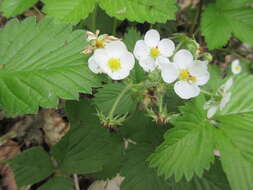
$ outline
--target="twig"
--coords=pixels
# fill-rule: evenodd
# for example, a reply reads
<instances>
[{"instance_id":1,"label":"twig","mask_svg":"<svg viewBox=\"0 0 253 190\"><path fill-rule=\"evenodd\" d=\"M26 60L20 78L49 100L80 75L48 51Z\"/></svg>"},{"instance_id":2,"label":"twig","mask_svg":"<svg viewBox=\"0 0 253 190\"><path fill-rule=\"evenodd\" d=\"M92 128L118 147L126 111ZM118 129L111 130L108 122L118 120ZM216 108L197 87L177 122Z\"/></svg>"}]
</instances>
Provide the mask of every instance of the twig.
<instances>
[{"instance_id":1,"label":"twig","mask_svg":"<svg viewBox=\"0 0 253 190\"><path fill-rule=\"evenodd\" d=\"M75 190L80 190L78 178L78 175L77 174L73 174L75 187Z\"/></svg>"}]
</instances>

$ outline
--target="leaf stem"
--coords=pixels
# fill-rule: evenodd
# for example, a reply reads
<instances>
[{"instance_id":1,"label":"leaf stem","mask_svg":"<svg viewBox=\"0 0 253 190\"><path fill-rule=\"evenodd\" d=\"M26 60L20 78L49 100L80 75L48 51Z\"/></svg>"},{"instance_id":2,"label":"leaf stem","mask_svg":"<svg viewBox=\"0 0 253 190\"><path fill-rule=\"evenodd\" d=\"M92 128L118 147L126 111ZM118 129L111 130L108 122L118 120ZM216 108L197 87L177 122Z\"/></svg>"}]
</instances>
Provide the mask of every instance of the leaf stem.
<instances>
[{"instance_id":1,"label":"leaf stem","mask_svg":"<svg viewBox=\"0 0 253 190\"><path fill-rule=\"evenodd\" d=\"M205 90L201 89L201 92L204 94L211 96L215 96L215 95Z\"/></svg>"},{"instance_id":2,"label":"leaf stem","mask_svg":"<svg viewBox=\"0 0 253 190\"><path fill-rule=\"evenodd\" d=\"M120 101L123 96L132 86L131 84L130 84L126 86L121 92L114 103L111 110L109 114L109 119L113 119L113 116L116 109Z\"/></svg>"},{"instance_id":3,"label":"leaf stem","mask_svg":"<svg viewBox=\"0 0 253 190\"><path fill-rule=\"evenodd\" d=\"M113 22L112 35L115 36L116 36L117 28L117 20L118 19L114 18Z\"/></svg>"},{"instance_id":4,"label":"leaf stem","mask_svg":"<svg viewBox=\"0 0 253 190\"><path fill-rule=\"evenodd\" d=\"M79 181L78 183L78 178L77 174L73 174L75 187L75 190L80 190Z\"/></svg>"},{"instance_id":5,"label":"leaf stem","mask_svg":"<svg viewBox=\"0 0 253 190\"><path fill-rule=\"evenodd\" d=\"M97 10L97 5L94 9L94 11L92 15L92 28L91 28L93 32L96 32L96 24Z\"/></svg>"}]
</instances>

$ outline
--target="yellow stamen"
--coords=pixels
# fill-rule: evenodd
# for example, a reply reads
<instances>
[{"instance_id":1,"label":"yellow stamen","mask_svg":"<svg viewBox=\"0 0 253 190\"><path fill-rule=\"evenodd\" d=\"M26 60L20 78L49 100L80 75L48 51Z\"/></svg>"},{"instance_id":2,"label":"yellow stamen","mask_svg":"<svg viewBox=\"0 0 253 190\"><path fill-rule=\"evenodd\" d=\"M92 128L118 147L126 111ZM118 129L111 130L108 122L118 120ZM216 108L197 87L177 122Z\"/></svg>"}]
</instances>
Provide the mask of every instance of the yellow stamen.
<instances>
[{"instance_id":1,"label":"yellow stamen","mask_svg":"<svg viewBox=\"0 0 253 190\"><path fill-rule=\"evenodd\" d=\"M180 80L184 80L192 82L196 82L197 80L197 78L191 75L190 74L188 70L186 69L181 69L179 75Z\"/></svg>"},{"instance_id":2,"label":"yellow stamen","mask_svg":"<svg viewBox=\"0 0 253 190\"><path fill-rule=\"evenodd\" d=\"M160 52L158 48L151 48L150 52L150 56L154 58L157 58L160 54Z\"/></svg>"},{"instance_id":3,"label":"yellow stamen","mask_svg":"<svg viewBox=\"0 0 253 190\"><path fill-rule=\"evenodd\" d=\"M120 60L115 58L111 58L108 62L108 64L107 62L108 66L110 69L111 70L114 72L120 69L121 68L121 64Z\"/></svg>"},{"instance_id":4,"label":"yellow stamen","mask_svg":"<svg viewBox=\"0 0 253 190\"><path fill-rule=\"evenodd\" d=\"M96 48L104 48L104 41L102 40L97 39L95 43Z\"/></svg>"},{"instance_id":5,"label":"yellow stamen","mask_svg":"<svg viewBox=\"0 0 253 190\"><path fill-rule=\"evenodd\" d=\"M235 68L235 70L239 71L240 69L241 71L241 66L237 65Z\"/></svg>"}]
</instances>

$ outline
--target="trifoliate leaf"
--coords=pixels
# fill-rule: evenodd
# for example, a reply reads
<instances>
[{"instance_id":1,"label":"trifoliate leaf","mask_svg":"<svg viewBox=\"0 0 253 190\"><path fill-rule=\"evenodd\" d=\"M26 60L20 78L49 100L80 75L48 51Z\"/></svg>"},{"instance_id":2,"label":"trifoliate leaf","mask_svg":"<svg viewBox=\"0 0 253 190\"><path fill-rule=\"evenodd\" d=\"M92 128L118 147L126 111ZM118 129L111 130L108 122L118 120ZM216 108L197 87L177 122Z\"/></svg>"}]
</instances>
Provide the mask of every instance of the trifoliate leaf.
<instances>
[{"instance_id":1,"label":"trifoliate leaf","mask_svg":"<svg viewBox=\"0 0 253 190\"><path fill-rule=\"evenodd\" d=\"M70 178L62 176L57 176L53 177L53 178L49 180L39 188L37 189L40 190L74 190L74 187L73 180L70 179Z\"/></svg>"},{"instance_id":2,"label":"trifoliate leaf","mask_svg":"<svg viewBox=\"0 0 253 190\"><path fill-rule=\"evenodd\" d=\"M174 129L168 130L164 137L164 142L159 146L154 154L150 158L150 163L152 167L158 168L158 173L163 175L168 178L174 175L177 181L181 179L184 175L188 182L193 176L195 173L198 176L202 176L204 169L209 169L210 165L214 159L213 151L214 147L214 139L213 141L214 132L211 124L206 119L206 112L207 111L203 110L204 99L202 95L193 101L188 103L183 107L181 109L182 116L177 117L172 123L175 127Z\"/></svg>"},{"instance_id":3,"label":"trifoliate leaf","mask_svg":"<svg viewBox=\"0 0 253 190\"><path fill-rule=\"evenodd\" d=\"M112 84L108 84L104 85L104 87L100 89L98 89L98 93L95 94L94 102L98 109L98 110L103 112L104 113L109 114L114 107L115 109L113 114L124 114L128 112L130 112L135 109L136 105L131 96L131 89L127 86L125 84L119 83L114 83Z\"/></svg>"},{"instance_id":4,"label":"trifoliate leaf","mask_svg":"<svg viewBox=\"0 0 253 190\"><path fill-rule=\"evenodd\" d=\"M99 0L99 3L100 7L104 9L109 15L117 18L121 20L126 19L133 21L141 22L141 23L146 21L152 23L157 23L155 22L164 23L170 19L170 20L175 19L175 14L177 10L176 4L176 0L155 0L157 1L151 0L116 0L118 1L112 0Z\"/></svg>"},{"instance_id":5,"label":"trifoliate leaf","mask_svg":"<svg viewBox=\"0 0 253 190\"><path fill-rule=\"evenodd\" d=\"M125 177L125 178L121 185L121 190L162 190L169 189L169 183L166 181L161 177L159 177L154 169L148 167L148 163L146 160L151 153L153 152L154 148L154 147L149 144L139 144L137 145L132 145L126 154L124 164L121 170L121 176Z\"/></svg>"},{"instance_id":6,"label":"trifoliate leaf","mask_svg":"<svg viewBox=\"0 0 253 190\"><path fill-rule=\"evenodd\" d=\"M16 180L17 185L20 186L24 186L28 185L33 184L42 180L52 174L53 170L53 165L51 160L48 154L40 147L34 147L25 151L13 158L7 161L7 162L10 166L14 172Z\"/></svg>"},{"instance_id":7,"label":"trifoliate leaf","mask_svg":"<svg viewBox=\"0 0 253 190\"><path fill-rule=\"evenodd\" d=\"M80 53L87 43L83 31L71 32L71 26L62 24L55 24L51 19L45 19L37 24L34 17L25 20L20 23L16 20L9 21L4 28L0 30L0 64L3 64L0 73L0 105L9 116L14 116L31 113L36 113L40 106L49 108L56 107L58 103L58 98L73 99L78 99L80 92L91 93L91 87L95 86L99 86L99 81L96 75L92 74L85 63L88 58Z\"/></svg>"},{"instance_id":8,"label":"trifoliate leaf","mask_svg":"<svg viewBox=\"0 0 253 190\"><path fill-rule=\"evenodd\" d=\"M80 21L81 19L85 19L94 9L96 4L96 0L60 0L62 1L56 0L42 0L45 4L45 6L43 10L49 17L52 17L60 21L68 23L76 23Z\"/></svg>"},{"instance_id":9,"label":"trifoliate leaf","mask_svg":"<svg viewBox=\"0 0 253 190\"><path fill-rule=\"evenodd\" d=\"M219 114L220 115L224 115L239 114L244 113L253 112L253 95L251 94L253 86L252 83L253 79L252 75L241 74L240 76L234 78L233 80L233 84L229 91L231 92L231 97L229 101L225 107Z\"/></svg>"},{"instance_id":10,"label":"trifoliate leaf","mask_svg":"<svg viewBox=\"0 0 253 190\"><path fill-rule=\"evenodd\" d=\"M207 8L204 12L202 18L201 26L201 30L204 36L208 46L208 48L213 49L220 47L226 44L232 34L234 35L242 41L249 44L253 45L253 41L252 37L253 33L253 8L248 6L247 3L253 1L247 0L234 0L229 2L222 0L217 0L216 3L209 4Z\"/></svg>"},{"instance_id":11,"label":"trifoliate leaf","mask_svg":"<svg viewBox=\"0 0 253 190\"><path fill-rule=\"evenodd\" d=\"M38 2L38 0L4 0L1 5L0 7L0 11L3 12L3 16L7 17L8 18L16 16L22 13L26 10L30 8Z\"/></svg>"},{"instance_id":12,"label":"trifoliate leaf","mask_svg":"<svg viewBox=\"0 0 253 190\"><path fill-rule=\"evenodd\" d=\"M185 180L183 180L177 183L172 183L172 180L171 183L172 185L171 190L230 190L230 188L224 172L221 167L220 161L216 160L215 164L213 164L210 170L205 172L203 176L201 177L194 176L192 180L189 182L188 182Z\"/></svg>"},{"instance_id":13,"label":"trifoliate leaf","mask_svg":"<svg viewBox=\"0 0 253 190\"><path fill-rule=\"evenodd\" d=\"M217 136L216 139L218 143L217 148L220 152L221 156L222 165L230 183L232 190L239 190L237 189L249 190L253 189L253 148L252 150L253 144L252 140L253 136L253 113L250 114L227 116L220 117L219 120L220 123L219 128L216 133Z\"/></svg>"},{"instance_id":14,"label":"trifoliate leaf","mask_svg":"<svg viewBox=\"0 0 253 190\"><path fill-rule=\"evenodd\" d=\"M144 112L138 111L127 121L126 121L120 129L121 134L127 139L130 139L138 143L146 143L150 144L157 145L161 143L163 139L162 140L163 135L167 128L166 126L159 126L154 123Z\"/></svg>"},{"instance_id":15,"label":"trifoliate leaf","mask_svg":"<svg viewBox=\"0 0 253 190\"><path fill-rule=\"evenodd\" d=\"M93 116L97 113L93 105L93 108L87 100L81 100L79 104L72 104L71 109L72 107L73 111L78 110L82 113L86 113L86 115L79 114L80 118L74 117L81 122L75 123L80 126L72 128L62 140L52 148L52 154L57 161L60 169L65 173L69 174L73 173L82 174L87 174L94 173L100 171L104 168L104 165L108 163L108 160L115 150L112 148L121 143L118 138L113 138L109 132L109 131L99 125L98 118ZM94 118L94 121L88 119L86 122L85 118ZM68 113L72 112L69 108ZM69 118L71 122L74 119ZM73 116L74 114L68 116ZM88 110L89 112L85 111Z\"/></svg>"}]
</instances>

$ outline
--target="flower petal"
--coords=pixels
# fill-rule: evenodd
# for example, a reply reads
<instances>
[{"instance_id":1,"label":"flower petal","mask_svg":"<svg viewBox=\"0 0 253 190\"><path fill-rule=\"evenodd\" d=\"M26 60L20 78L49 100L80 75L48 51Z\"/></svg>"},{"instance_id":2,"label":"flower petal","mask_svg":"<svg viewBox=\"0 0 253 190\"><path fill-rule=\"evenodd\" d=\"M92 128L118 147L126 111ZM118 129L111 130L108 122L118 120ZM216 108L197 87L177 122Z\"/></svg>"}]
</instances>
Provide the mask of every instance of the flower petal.
<instances>
[{"instance_id":1,"label":"flower petal","mask_svg":"<svg viewBox=\"0 0 253 190\"><path fill-rule=\"evenodd\" d=\"M175 91L177 95L183 99L190 99L190 98L198 96L200 92L200 88L197 85L189 83L190 82L183 81L179 81L175 83L174 88Z\"/></svg>"},{"instance_id":2,"label":"flower petal","mask_svg":"<svg viewBox=\"0 0 253 190\"><path fill-rule=\"evenodd\" d=\"M105 48L107 53L110 57L117 58L118 58L124 53L127 51L126 45L121 41L113 41L111 42L107 44L106 44Z\"/></svg>"},{"instance_id":3,"label":"flower petal","mask_svg":"<svg viewBox=\"0 0 253 190\"><path fill-rule=\"evenodd\" d=\"M198 79L197 80L195 83L195 84L199 85L203 85L207 83L210 77L209 73L207 69L208 69L207 64L207 62L203 61L195 60L193 65L189 69L190 74Z\"/></svg>"},{"instance_id":4,"label":"flower petal","mask_svg":"<svg viewBox=\"0 0 253 190\"><path fill-rule=\"evenodd\" d=\"M103 49L99 49L95 50L93 57L94 56L95 63L96 61L99 65L105 63L106 63L109 58L106 51Z\"/></svg>"},{"instance_id":5,"label":"flower petal","mask_svg":"<svg viewBox=\"0 0 253 190\"><path fill-rule=\"evenodd\" d=\"M152 29L148 31L147 31L144 38L145 43L149 46L147 47L156 47L158 44L160 40L160 35L158 31L153 29Z\"/></svg>"},{"instance_id":6,"label":"flower petal","mask_svg":"<svg viewBox=\"0 0 253 190\"><path fill-rule=\"evenodd\" d=\"M230 101L231 97L232 94L229 92L227 93L225 93L225 94L221 100L220 105L220 110L223 110L229 101Z\"/></svg>"},{"instance_id":7,"label":"flower petal","mask_svg":"<svg viewBox=\"0 0 253 190\"><path fill-rule=\"evenodd\" d=\"M142 59L146 59L149 55L149 48L145 42L143 41L145 40L141 40L137 41L135 45L134 52L133 52L135 56L138 60Z\"/></svg>"},{"instance_id":8,"label":"flower petal","mask_svg":"<svg viewBox=\"0 0 253 190\"><path fill-rule=\"evenodd\" d=\"M103 72L98 63L95 61L94 56L95 55L91 56L88 60L88 66L91 71L97 74L98 73L102 73Z\"/></svg>"},{"instance_id":9,"label":"flower petal","mask_svg":"<svg viewBox=\"0 0 253 190\"><path fill-rule=\"evenodd\" d=\"M168 65L163 65L162 70L161 68L161 73L162 79L165 81L163 82L170 83L171 83L175 81L178 77L178 69L171 63L166 64Z\"/></svg>"},{"instance_id":10,"label":"flower petal","mask_svg":"<svg viewBox=\"0 0 253 190\"><path fill-rule=\"evenodd\" d=\"M218 109L218 106L216 105L214 105L210 107L207 112L207 118L209 118L209 119L214 116Z\"/></svg>"},{"instance_id":11,"label":"flower petal","mask_svg":"<svg viewBox=\"0 0 253 190\"><path fill-rule=\"evenodd\" d=\"M122 69L126 69L129 70L133 69L135 61L133 54L127 51L120 57L120 60L122 64Z\"/></svg>"},{"instance_id":12,"label":"flower petal","mask_svg":"<svg viewBox=\"0 0 253 190\"><path fill-rule=\"evenodd\" d=\"M167 57L168 57L172 56L175 49L175 45L173 41L169 39L163 39L159 42L158 47L158 48L162 56Z\"/></svg>"},{"instance_id":13,"label":"flower petal","mask_svg":"<svg viewBox=\"0 0 253 190\"><path fill-rule=\"evenodd\" d=\"M192 66L193 62L193 56L190 51L183 49L182 49L178 51L175 55L173 59L174 63L181 69L186 69Z\"/></svg>"},{"instance_id":14,"label":"flower petal","mask_svg":"<svg viewBox=\"0 0 253 190\"><path fill-rule=\"evenodd\" d=\"M150 57L145 58L147 59L143 59L139 60L139 63L142 68L147 72L152 72L157 66L154 59Z\"/></svg>"},{"instance_id":15,"label":"flower petal","mask_svg":"<svg viewBox=\"0 0 253 190\"><path fill-rule=\"evenodd\" d=\"M121 80L125 78L130 74L130 70L120 69L122 70L116 71L118 72L114 72L106 73L114 80Z\"/></svg>"}]
</instances>

